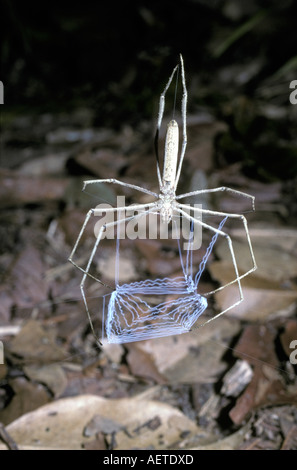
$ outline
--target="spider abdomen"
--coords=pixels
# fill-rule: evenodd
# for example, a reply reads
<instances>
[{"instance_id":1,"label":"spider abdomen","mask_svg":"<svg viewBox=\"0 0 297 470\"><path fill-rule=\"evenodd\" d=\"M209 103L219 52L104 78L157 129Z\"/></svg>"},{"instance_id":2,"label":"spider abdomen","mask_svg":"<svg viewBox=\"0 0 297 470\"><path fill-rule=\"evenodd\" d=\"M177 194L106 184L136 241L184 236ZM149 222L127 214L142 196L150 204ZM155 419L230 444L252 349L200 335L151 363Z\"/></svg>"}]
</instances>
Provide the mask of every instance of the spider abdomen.
<instances>
[{"instance_id":1,"label":"spider abdomen","mask_svg":"<svg viewBox=\"0 0 297 470\"><path fill-rule=\"evenodd\" d=\"M177 122L175 120L171 120L167 126L167 130L165 144L164 160L163 177L163 186L169 188L173 188L175 183L176 175L178 154L179 140L179 131Z\"/></svg>"}]
</instances>

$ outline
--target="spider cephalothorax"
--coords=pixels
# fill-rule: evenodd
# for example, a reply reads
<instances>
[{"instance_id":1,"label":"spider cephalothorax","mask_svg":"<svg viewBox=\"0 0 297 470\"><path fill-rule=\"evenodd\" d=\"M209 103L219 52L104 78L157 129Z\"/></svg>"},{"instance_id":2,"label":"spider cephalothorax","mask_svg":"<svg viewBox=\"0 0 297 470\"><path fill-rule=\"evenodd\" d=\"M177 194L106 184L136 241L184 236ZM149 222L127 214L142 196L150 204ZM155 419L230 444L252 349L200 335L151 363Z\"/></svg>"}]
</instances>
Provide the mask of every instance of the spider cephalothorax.
<instances>
[{"instance_id":1,"label":"spider cephalothorax","mask_svg":"<svg viewBox=\"0 0 297 470\"><path fill-rule=\"evenodd\" d=\"M174 190L168 190L161 188L161 192L159 196L158 207L158 208L160 212L160 216L163 223L167 223L168 224L171 222L175 209L176 202Z\"/></svg>"}]
</instances>

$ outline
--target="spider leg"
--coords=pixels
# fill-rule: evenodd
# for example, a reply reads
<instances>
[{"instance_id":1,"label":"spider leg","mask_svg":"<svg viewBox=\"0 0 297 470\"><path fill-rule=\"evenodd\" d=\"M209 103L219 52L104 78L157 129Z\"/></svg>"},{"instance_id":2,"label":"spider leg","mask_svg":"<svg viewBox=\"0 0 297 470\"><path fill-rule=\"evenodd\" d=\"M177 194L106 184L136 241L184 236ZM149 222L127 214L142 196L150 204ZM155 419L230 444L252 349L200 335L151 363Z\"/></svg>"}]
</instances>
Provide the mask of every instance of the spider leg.
<instances>
[{"instance_id":1,"label":"spider leg","mask_svg":"<svg viewBox=\"0 0 297 470\"><path fill-rule=\"evenodd\" d=\"M139 218L152 212L155 209L149 209L145 211L145 212L108 223L102 226L101 226L89 259L85 270L77 266L84 274L82 279L80 285L81 292L85 307L90 324L92 332L98 344L103 345L95 332L90 313L86 297L84 288L85 282L88 276L108 287L110 287L103 283L98 279L91 275L90 275L89 271L96 252L102 237L104 230L118 225L126 222L133 219ZM78 241L80 238L81 234L87 223L90 217L94 213L96 209L91 209L88 214L84 225L81 232ZM147 207L147 205L138 205L138 209L140 208ZM77 242L74 248L73 253L77 246L78 242ZM117 210L119 209L123 210L123 208L112 208ZM136 210L136 205L132 208ZM150 208L152 205L150 203ZM73 261L71 261L74 265Z\"/></svg>"},{"instance_id":2,"label":"spider leg","mask_svg":"<svg viewBox=\"0 0 297 470\"><path fill-rule=\"evenodd\" d=\"M141 204L129 206L124 206L112 208L93 208L89 210L87 214L77 239L68 260L70 262L78 269L84 273L87 271L77 264L73 259L78 247L80 241L86 229L88 223L91 217L91 216L95 216L102 215L102 212L111 213L116 213L121 211L136 210L141 210L147 208L155 207L155 203L149 203L145 204ZM111 286L105 284L99 279L94 276L88 272L87 275L91 278L100 283L106 287L111 288ZM108 224L102 227L105 228Z\"/></svg>"},{"instance_id":3,"label":"spider leg","mask_svg":"<svg viewBox=\"0 0 297 470\"><path fill-rule=\"evenodd\" d=\"M214 211L191 206L190 205L177 203L177 207L184 209L195 211L199 212L201 214L205 214L222 216L230 218L239 219L242 221L244 228L248 244L250 254L252 262L252 268L251 268L243 274L239 276L239 280L243 278L250 274L257 269L257 267L253 250L249 233L247 221L243 215ZM223 289L231 284L237 282L237 278L224 286L222 286L207 294L212 294L218 291Z\"/></svg>"},{"instance_id":4,"label":"spider leg","mask_svg":"<svg viewBox=\"0 0 297 470\"><path fill-rule=\"evenodd\" d=\"M254 212L255 208L255 197L241 191L235 190L231 188L223 186L218 188L210 189L205 189L193 191L191 192L176 196L177 201L178 200L185 197L198 195L203 194L219 192L223 192L225 191L230 193L234 195L242 196L251 200L252 204L252 209Z\"/></svg>"},{"instance_id":5,"label":"spider leg","mask_svg":"<svg viewBox=\"0 0 297 470\"><path fill-rule=\"evenodd\" d=\"M82 190L85 191L86 187L91 184L109 183L116 184L133 189L137 190L144 193L151 195L158 198L158 194L154 192L136 185L123 182L113 178L109 178L111 179L98 179L86 181L84 181L84 185Z\"/></svg>"},{"instance_id":6,"label":"spider leg","mask_svg":"<svg viewBox=\"0 0 297 470\"><path fill-rule=\"evenodd\" d=\"M182 55L180 55L181 70L182 84L183 88L182 105L182 124L183 138L181 152L175 182L174 187L174 191L177 191L176 190L180 176L182 166L186 148L187 144L187 137L186 122L187 100L187 91L185 78L184 65Z\"/></svg>"},{"instance_id":7,"label":"spider leg","mask_svg":"<svg viewBox=\"0 0 297 470\"><path fill-rule=\"evenodd\" d=\"M170 85L177 70L179 66L180 65L176 65L163 91L160 96L159 105L157 128L154 142L157 162L157 171L159 184L160 188L162 185L162 180L160 170L159 160L158 145L159 134L163 117L164 113L165 103L165 96Z\"/></svg>"},{"instance_id":8,"label":"spider leg","mask_svg":"<svg viewBox=\"0 0 297 470\"><path fill-rule=\"evenodd\" d=\"M211 226L192 216L191 216L182 209L177 207L176 210L183 216L189 220L199 224L209 230L222 236L227 240L235 272L236 278L235 280L223 286L226 287L236 282L238 287L239 295L239 300L238 300L224 310L208 321L208 322L214 319L230 310L241 303L244 299L238 270L237 262L234 253L232 241L229 235L222 231ZM212 291L202 295L210 295L216 291Z\"/></svg>"}]
</instances>

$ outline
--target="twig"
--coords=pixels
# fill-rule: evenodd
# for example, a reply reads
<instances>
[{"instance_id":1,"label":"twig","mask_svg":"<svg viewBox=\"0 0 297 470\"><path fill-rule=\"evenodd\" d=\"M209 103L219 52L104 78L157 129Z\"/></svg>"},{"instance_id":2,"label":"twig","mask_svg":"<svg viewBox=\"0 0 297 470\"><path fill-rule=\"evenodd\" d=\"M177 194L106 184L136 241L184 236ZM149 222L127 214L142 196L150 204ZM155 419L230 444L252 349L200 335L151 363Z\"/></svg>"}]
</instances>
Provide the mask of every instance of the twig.
<instances>
[{"instance_id":1,"label":"twig","mask_svg":"<svg viewBox=\"0 0 297 470\"><path fill-rule=\"evenodd\" d=\"M16 443L7 431L4 425L0 421L0 439L7 445L10 450L19 450L18 446Z\"/></svg>"},{"instance_id":2,"label":"twig","mask_svg":"<svg viewBox=\"0 0 297 470\"><path fill-rule=\"evenodd\" d=\"M290 448L293 449L294 445L293 439L294 441L294 436L296 436L297 427L294 424L289 430L287 435L284 440L280 449L281 450L290 450Z\"/></svg>"}]
</instances>

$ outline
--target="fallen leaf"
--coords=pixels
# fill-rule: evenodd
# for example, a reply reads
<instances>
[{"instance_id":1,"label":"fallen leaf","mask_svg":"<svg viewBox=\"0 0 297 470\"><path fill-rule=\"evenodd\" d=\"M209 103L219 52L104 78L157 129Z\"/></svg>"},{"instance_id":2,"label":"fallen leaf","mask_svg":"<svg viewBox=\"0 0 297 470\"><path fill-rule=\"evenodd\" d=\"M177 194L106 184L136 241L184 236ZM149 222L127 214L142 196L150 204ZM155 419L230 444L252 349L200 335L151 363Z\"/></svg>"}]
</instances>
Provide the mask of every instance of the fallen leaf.
<instances>
[{"instance_id":1,"label":"fallen leaf","mask_svg":"<svg viewBox=\"0 0 297 470\"><path fill-rule=\"evenodd\" d=\"M84 444L83 447L86 450L105 450L107 449L107 445L105 437L103 433L102 432L98 432L95 437L95 439L89 442Z\"/></svg>"},{"instance_id":2,"label":"fallen leaf","mask_svg":"<svg viewBox=\"0 0 297 470\"><path fill-rule=\"evenodd\" d=\"M127 346L129 351L127 357L127 361L133 375L141 378L154 380L156 383L160 383L162 384L166 383L166 379L158 370L151 355L140 348L136 345L131 343Z\"/></svg>"},{"instance_id":3,"label":"fallen leaf","mask_svg":"<svg viewBox=\"0 0 297 470\"><path fill-rule=\"evenodd\" d=\"M291 291L276 289L263 289L259 287L252 288L243 286L243 301L225 314L229 317L235 317L242 320L257 321L261 322L267 318L274 318L280 316L289 316L295 309L297 298L297 291ZM238 288L233 285L216 293L215 296L217 308L221 311L229 307L236 302L239 298Z\"/></svg>"},{"instance_id":4,"label":"fallen leaf","mask_svg":"<svg viewBox=\"0 0 297 470\"><path fill-rule=\"evenodd\" d=\"M259 234L260 230L257 231L254 237L252 229L250 235L255 257L258 268L256 272L257 277L263 279L280 283L290 280L297 276L297 265L296 261L297 247L297 230L290 230L289 240L285 243L282 239L287 233L274 227L267 234L267 230L264 231L265 236ZM238 266L240 272L243 273L252 267L251 257L244 230L238 230L231 231L232 242ZM232 265L230 254L226 243L222 243L219 239L215 246L215 250L221 261L224 261Z\"/></svg>"},{"instance_id":5,"label":"fallen leaf","mask_svg":"<svg viewBox=\"0 0 297 470\"><path fill-rule=\"evenodd\" d=\"M280 450L296 450L297 448L297 425L292 425L292 426L286 436Z\"/></svg>"},{"instance_id":6,"label":"fallen leaf","mask_svg":"<svg viewBox=\"0 0 297 470\"><path fill-rule=\"evenodd\" d=\"M120 153L108 148L105 148L93 146L93 148L88 146L78 153L75 159L76 162L98 177L103 178L116 178L123 167L127 165L127 158Z\"/></svg>"},{"instance_id":7,"label":"fallen leaf","mask_svg":"<svg viewBox=\"0 0 297 470\"><path fill-rule=\"evenodd\" d=\"M193 329L190 333L148 340L138 343L138 347L150 354L154 361L158 370L169 382L180 383L215 382L220 374L222 374L226 367L223 357L225 353L228 342L228 337L230 340L239 332L240 326L236 320L231 320L221 317L201 328Z\"/></svg>"},{"instance_id":8,"label":"fallen leaf","mask_svg":"<svg viewBox=\"0 0 297 470\"><path fill-rule=\"evenodd\" d=\"M50 178L30 177L16 174L16 173L2 170L0 173L0 204L1 208L16 206L18 207L22 204L36 203L52 201L62 200L69 182L69 180L65 178Z\"/></svg>"},{"instance_id":9,"label":"fallen leaf","mask_svg":"<svg viewBox=\"0 0 297 470\"><path fill-rule=\"evenodd\" d=\"M64 151L60 152L56 152L51 154L44 155L41 159L40 156L37 158L33 158L28 161L26 161L18 167L18 173L24 176L42 177L46 175L56 176L60 177L63 172L65 167L65 163L68 156L68 152Z\"/></svg>"},{"instance_id":10,"label":"fallen leaf","mask_svg":"<svg viewBox=\"0 0 297 470\"><path fill-rule=\"evenodd\" d=\"M55 343L55 334L53 330L45 330L36 320L29 320L23 327L16 337L14 337L9 346L9 350L14 354L20 357L24 361L33 361L36 363L45 363L59 361L65 358L66 356L65 352Z\"/></svg>"},{"instance_id":11,"label":"fallen leaf","mask_svg":"<svg viewBox=\"0 0 297 470\"><path fill-rule=\"evenodd\" d=\"M179 257L174 255L174 250L178 250L178 246L176 240L169 240L164 241L160 240L145 240L139 239L135 241L135 245L145 260L146 264L146 268L149 272L151 274L155 276L170 276L174 272L181 270L181 265ZM170 249L168 251L163 249L166 247Z\"/></svg>"},{"instance_id":12,"label":"fallen leaf","mask_svg":"<svg viewBox=\"0 0 297 470\"><path fill-rule=\"evenodd\" d=\"M79 234L87 214L87 210L83 209L72 208L68 210L65 210L62 216L58 220L58 225L60 230L64 237L69 249L73 246ZM86 227L81 239L82 246L88 240L95 240L94 233L94 223L89 223ZM68 253L68 257L71 252Z\"/></svg>"},{"instance_id":13,"label":"fallen leaf","mask_svg":"<svg viewBox=\"0 0 297 470\"><path fill-rule=\"evenodd\" d=\"M241 445L244 442L246 433L248 432L251 426L250 421L247 424L234 433L229 436L204 445L195 447L190 450L221 450L219 451L226 450L237 450Z\"/></svg>"},{"instance_id":14,"label":"fallen leaf","mask_svg":"<svg viewBox=\"0 0 297 470\"><path fill-rule=\"evenodd\" d=\"M121 284L123 283L137 279L138 274L137 274L135 266L133 259L121 256L119 261L119 265L118 278ZM106 259L100 258L97 265L98 271L104 273L104 276L108 279L115 280L117 262L116 255L111 256Z\"/></svg>"},{"instance_id":15,"label":"fallen leaf","mask_svg":"<svg viewBox=\"0 0 297 470\"><path fill-rule=\"evenodd\" d=\"M7 407L0 411L0 421L6 424L10 423L24 414L36 409L50 401L51 397L44 387L40 384L34 383L27 380L23 377L19 377L9 381L9 384L13 391L14 395Z\"/></svg>"},{"instance_id":16,"label":"fallen leaf","mask_svg":"<svg viewBox=\"0 0 297 470\"><path fill-rule=\"evenodd\" d=\"M80 129L73 127L64 127L60 126L58 129L50 131L46 135L46 140L48 144L56 145L61 144L72 144L78 142L87 142L91 141L97 137L101 140L103 136L102 135L102 131L97 131L92 128L86 128Z\"/></svg>"},{"instance_id":17,"label":"fallen leaf","mask_svg":"<svg viewBox=\"0 0 297 470\"><path fill-rule=\"evenodd\" d=\"M0 346L1 361L0 366L1 366L0 369L0 382L2 382L3 378L4 380L7 374L7 366L6 364L2 362L2 355L3 353L2 346Z\"/></svg>"},{"instance_id":18,"label":"fallen leaf","mask_svg":"<svg viewBox=\"0 0 297 470\"><path fill-rule=\"evenodd\" d=\"M117 343L111 344L113 343L107 343L104 345L103 354L105 355L114 363L119 364L121 361L122 357L124 354L124 349L122 345Z\"/></svg>"},{"instance_id":19,"label":"fallen leaf","mask_svg":"<svg viewBox=\"0 0 297 470\"><path fill-rule=\"evenodd\" d=\"M256 367L260 367L264 364L268 365L274 368L278 367L279 363L275 350L275 346L274 342L276 334L276 330L270 325L250 325L245 328L236 345L234 351L235 356L247 361L252 365Z\"/></svg>"},{"instance_id":20,"label":"fallen leaf","mask_svg":"<svg viewBox=\"0 0 297 470\"><path fill-rule=\"evenodd\" d=\"M189 140L191 140L191 144L187 150L187 160L191 166L191 170L200 170L209 171L213 169L213 163L214 153L213 148L216 135L227 130L227 126L225 122L221 121L215 121L211 114L201 112L201 113L194 115L188 115L187 120Z\"/></svg>"},{"instance_id":21,"label":"fallen leaf","mask_svg":"<svg viewBox=\"0 0 297 470\"><path fill-rule=\"evenodd\" d=\"M258 270L248 276L241 281L244 299L241 303L230 310L227 315L249 320L252 321L262 321L268 317L287 316L291 314L296 304L297 298L297 287L285 288L281 286L279 282L264 277L258 276ZM225 261L216 261L209 266L209 270L213 278L217 280L221 285L225 285L235 279L234 270L234 266ZM217 307L221 312L239 300L239 292L238 287L235 283L217 292L215 296Z\"/></svg>"},{"instance_id":22,"label":"fallen leaf","mask_svg":"<svg viewBox=\"0 0 297 470\"><path fill-rule=\"evenodd\" d=\"M296 342L297 338L297 321L292 319L287 321L284 327L284 332L280 334L280 338L282 346L284 350L288 357L289 357L292 351L292 349L290 346L291 342L295 340Z\"/></svg>"},{"instance_id":23,"label":"fallen leaf","mask_svg":"<svg viewBox=\"0 0 297 470\"><path fill-rule=\"evenodd\" d=\"M32 412L23 415L7 427L7 431L18 445L20 449L34 450L41 449L65 449L72 450L86 448L88 444L94 441L93 436L85 436L84 431L93 418L97 415L105 419L105 423L118 423L123 428L117 432L115 428L111 428L115 431L114 440L116 450L137 448L144 449L167 449L178 444L182 436L187 435L188 439L195 438L197 443L203 443L210 437L207 433L177 409L164 403L131 399L108 399L90 395L80 395L82 396L61 399L40 408ZM144 425L151 421L153 417L158 417L160 423L156 426L150 426ZM0 445L0 449L4 449L5 445Z\"/></svg>"},{"instance_id":24,"label":"fallen leaf","mask_svg":"<svg viewBox=\"0 0 297 470\"><path fill-rule=\"evenodd\" d=\"M24 371L26 375L32 380L43 384L47 386L52 392L55 397L59 397L63 392L66 387L67 383L67 379L62 367L58 364L47 364L42 366L30 365L24 366Z\"/></svg>"},{"instance_id":25,"label":"fallen leaf","mask_svg":"<svg viewBox=\"0 0 297 470\"><path fill-rule=\"evenodd\" d=\"M6 284L10 293L12 304L20 308L24 308L31 307L43 301L47 298L48 288L43 278L45 269L41 254L32 244L25 246L16 259L11 269L7 274Z\"/></svg>"},{"instance_id":26,"label":"fallen leaf","mask_svg":"<svg viewBox=\"0 0 297 470\"><path fill-rule=\"evenodd\" d=\"M118 432L122 429L122 425L120 423L113 420L109 418L99 415L94 415L88 424L85 427L83 433L86 437L92 436L98 433L98 432L102 432L104 434L110 434Z\"/></svg>"},{"instance_id":27,"label":"fallen leaf","mask_svg":"<svg viewBox=\"0 0 297 470\"><path fill-rule=\"evenodd\" d=\"M238 425L254 410L258 407L265 405L284 404L296 404L297 400L296 389L288 390L287 389L279 370L279 363L275 348L276 331L271 327L253 325L245 328L244 332L235 347L234 352L235 356L245 360L253 366L254 373L252 379L244 391L237 400L235 405L231 410L229 415L233 422Z\"/></svg>"}]
</instances>

